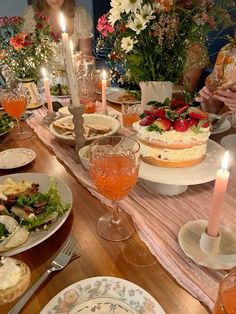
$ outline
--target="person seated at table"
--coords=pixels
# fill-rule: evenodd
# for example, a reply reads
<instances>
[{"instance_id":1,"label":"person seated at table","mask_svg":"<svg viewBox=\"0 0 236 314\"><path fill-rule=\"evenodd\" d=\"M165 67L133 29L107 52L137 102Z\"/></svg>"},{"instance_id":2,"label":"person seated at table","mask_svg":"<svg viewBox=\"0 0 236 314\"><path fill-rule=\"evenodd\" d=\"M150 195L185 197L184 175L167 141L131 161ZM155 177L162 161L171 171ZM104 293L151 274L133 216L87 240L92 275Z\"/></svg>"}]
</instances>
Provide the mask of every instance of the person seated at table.
<instances>
[{"instance_id":1,"label":"person seated at table","mask_svg":"<svg viewBox=\"0 0 236 314\"><path fill-rule=\"evenodd\" d=\"M68 32L70 41L73 43L73 49L76 50L78 49L82 52L87 55L92 55L92 48L91 39L93 35L91 32L92 26L92 22L90 17L88 13L84 7L75 5L75 0L34 0L32 5L28 6L25 11L23 16L25 21L23 27L25 31L30 32L35 28L35 24L34 13L39 12L50 18L50 22L51 30L54 35L55 39L56 57L53 61L55 69L59 70L64 69L63 52L61 40L61 32L62 32L60 23L59 14L61 11L64 14L66 27Z\"/></svg>"},{"instance_id":2,"label":"person seated at table","mask_svg":"<svg viewBox=\"0 0 236 314\"><path fill-rule=\"evenodd\" d=\"M205 82L205 86L199 91L199 96L195 99L202 103L203 109L209 112L214 113L220 114L228 110L236 112L236 42L232 40L232 42L226 45L222 48L218 54L214 68L213 72L208 76Z\"/></svg>"}]
</instances>

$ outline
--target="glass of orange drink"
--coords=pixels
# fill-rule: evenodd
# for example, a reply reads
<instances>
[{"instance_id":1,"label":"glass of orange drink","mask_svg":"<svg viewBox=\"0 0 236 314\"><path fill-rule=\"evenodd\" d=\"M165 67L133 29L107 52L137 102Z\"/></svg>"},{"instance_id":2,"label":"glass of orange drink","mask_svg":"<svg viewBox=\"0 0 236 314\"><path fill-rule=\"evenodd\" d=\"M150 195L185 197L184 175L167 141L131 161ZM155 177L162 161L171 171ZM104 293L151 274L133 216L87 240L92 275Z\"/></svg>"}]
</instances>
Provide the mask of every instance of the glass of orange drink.
<instances>
[{"instance_id":1,"label":"glass of orange drink","mask_svg":"<svg viewBox=\"0 0 236 314\"><path fill-rule=\"evenodd\" d=\"M97 233L103 238L110 241L121 241L127 239L132 236L135 231L131 217L127 214L119 209L119 201L129 194L136 183L139 169L139 155L140 145L136 140L123 136L110 136L96 140L91 144L90 165L90 171L91 177L99 193L108 199L112 201L112 212L106 214L98 219L97 226Z\"/></svg>"},{"instance_id":2,"label":"glass of orange drink","mask_svg":"<svg viewBox=\"0 0 236 314\"><path fill-rule=\"evenodd\" d=\"M235 314L236 312L236 268L232 270L224 277L219 286L218 293L218 298L212 313L215 314Z\"/></svg>"},{"instance_id":3,"label":"glass of orange drink","mask_svg":"<svg viewBox=\"0 0 236 314\"><path fill-rule=\"evenodd\" d=\"M17 88L5 88L2 90L1 97L1 102L4 109L6 113L8 113L12 118L16 120L18 128L15 130L14 135L14 139L21 140L29 138L32 136L32 132L24 130L21 126L19 122L22 116L26 109L27 104L27 100L25 95Z\"/></svg>"},{"instance_id":4,"label":"glass of orange drink","mask_svg":"<svg viewBox=\"0 0 236 314\"><path fill-rule=\"evenodd\" d=\"M128 101L123 101L121 105L122 113L122 117L123 127L133 130L133 123L138 121L139 120L140 110L140 104L136 102L138 101L126 100Z\"/></svg>"}]
</instances>

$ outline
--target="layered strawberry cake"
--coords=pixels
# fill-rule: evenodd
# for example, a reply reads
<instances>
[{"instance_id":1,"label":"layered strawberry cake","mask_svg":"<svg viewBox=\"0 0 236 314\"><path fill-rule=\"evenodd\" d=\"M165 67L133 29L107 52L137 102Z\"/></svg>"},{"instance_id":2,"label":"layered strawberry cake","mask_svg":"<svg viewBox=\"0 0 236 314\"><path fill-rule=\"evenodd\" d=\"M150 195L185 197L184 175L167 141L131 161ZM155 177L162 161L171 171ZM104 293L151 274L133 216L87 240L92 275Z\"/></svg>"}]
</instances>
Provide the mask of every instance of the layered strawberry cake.
<instances>
[{"instance_id":1,"label":"layered strawberry cake","mask_svg":"<svg viewBox=\"0 0 236 314\"><path fill-rule=\"evenodd\" d=\"M207 143L210 133L210 124L208 120L208 115L200 109L190 105L184 101L174 99L161 104L157 102L152 102L151 110L146 110L141 115L141 119L133 125L137 133L137 137L141 147L140 150L142 160L147 163L158 166L165 167L187 167L195 165L199 163L205 158Z\"/></svg>"}]
</instances>

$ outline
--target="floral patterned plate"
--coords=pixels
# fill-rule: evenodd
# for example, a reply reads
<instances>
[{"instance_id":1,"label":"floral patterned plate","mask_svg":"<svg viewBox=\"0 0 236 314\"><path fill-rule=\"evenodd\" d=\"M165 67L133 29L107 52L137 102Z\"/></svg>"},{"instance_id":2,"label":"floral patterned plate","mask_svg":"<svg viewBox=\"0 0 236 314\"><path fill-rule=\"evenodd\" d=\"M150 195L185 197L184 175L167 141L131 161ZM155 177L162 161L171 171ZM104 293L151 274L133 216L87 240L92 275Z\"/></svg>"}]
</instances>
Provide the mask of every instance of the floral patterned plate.
<instances>
[{"instance_id":1,"label":"floral patterned plate","mask_svg":"<svg viewBox=\"0 0 236 314\"><path fill-rule=\"evenodd\" d=\"M146 314L163 314L165 313L159 304L150 294L140 287L130 282L123 279L112 277L94 277L85 279L71 285L60 292L43 308L40 314L76 314L81 313L86 314L90 313L106 314L104 313L123 314L135 314L139 313Z\"/></svg>"}]
</instances>

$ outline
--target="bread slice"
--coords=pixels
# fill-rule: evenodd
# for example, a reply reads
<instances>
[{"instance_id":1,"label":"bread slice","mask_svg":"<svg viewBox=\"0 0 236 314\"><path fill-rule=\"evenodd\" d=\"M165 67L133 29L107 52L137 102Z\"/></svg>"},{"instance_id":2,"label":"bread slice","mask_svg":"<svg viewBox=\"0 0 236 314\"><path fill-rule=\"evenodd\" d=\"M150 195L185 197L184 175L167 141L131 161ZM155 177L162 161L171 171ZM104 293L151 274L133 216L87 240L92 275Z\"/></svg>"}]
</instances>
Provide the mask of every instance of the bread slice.
<instances>
[{"instance_id":1,"label":"bread slice","mask_svg":"<svg viewBox=\"0 0 236 314\"><path fill-rule=\"evenodd\" d=\"M1 280L0 295L0 305L11 302L23 294L28 287L30 280L30 270L28 266L23 262L13 258L7 257L5 258L3 257L0 262L0 276ZM14 277L14 272L16 273L17 272L16 282L10 280L11 276ZM8 278L6 285L7 286L3 288L3 278Z\"/></svg>"}]
</instances>

